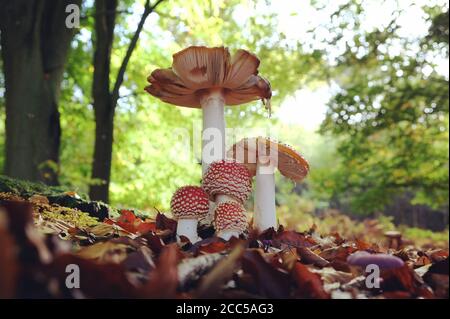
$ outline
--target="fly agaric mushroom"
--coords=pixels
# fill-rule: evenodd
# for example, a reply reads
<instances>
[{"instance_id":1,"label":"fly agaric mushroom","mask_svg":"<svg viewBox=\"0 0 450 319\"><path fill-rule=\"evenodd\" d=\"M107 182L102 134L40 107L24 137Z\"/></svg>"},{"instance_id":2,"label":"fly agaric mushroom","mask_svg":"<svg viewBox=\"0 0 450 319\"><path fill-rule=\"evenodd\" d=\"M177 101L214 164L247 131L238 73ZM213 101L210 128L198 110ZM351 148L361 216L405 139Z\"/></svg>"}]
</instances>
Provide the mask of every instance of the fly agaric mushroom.
<instances>
[{"instance_id":1,"label":"fly agaric mushroom","mask_svg":"<svg viewBox=\"0 0 450 319\"><path fill-rule=\"evenodd\" d=\"M235 201L226 201L218 204L215 209L215 214L214 225L217 232L217 236L225 240L229 240L232 236L237 237L247 229L247 219L245 213L245 209L242 204Z\"/></svg>"},{"instance_id":2,"label":"fly agaric mushroom","mask_svg":"<svg viewBox=\"0 0 450 319\"><path fill-rule=\"evenodd\" d=\"M273 141L267 138L259 137L255 138L245 138L234 145L228 152L228 156L235 158L239 162L245 164L252 175L256 176L255 203L254 228L261 232L272 227L276 230L277 224L275 202L275 185L274 172L277 167L282 175L296 182L300 181L306 176L309 171L309 164L301 155L289 146Z\"/></svg>"},{"instance_id":3,"label":"fly agaric mushroom","mask_svg":"<svg viewBox=\"0 0 450 319\"><path fill-rule=\"evenodd\" d=\"M222 160L214 162L210 165L202 180L202 187L209 196L209 199L217 204L226 201L234 201L239 203L242 205L248 198L251 192L252 185L251 184L251 175L245 165L229 159L230 160Z\"/></svg>"},{"instance_id":4,"label":"fly agaric mushroom","mask_svg":"<svg viewBox=\"0 0 450 319\"><path fill-rule=\"evenodd\" d=\"M192 46L173 55L172 68L154 70L148 78L150 85L145 88L147 92L165 102L180 106L195 108L202 108L203 114L203 133L213 137L211 143L207 145L205 136L203 136L202 159L203 174L212 161L223 159L225 154L225 132L224 105L238 105L261 98L270 112L271 87L269 82L258 75L259 60L255 55L244 50L238 50L231 58L227 48L221 47L208 48L201 46Z\"/></svg>"},{"instance_id":5,"label":"fly agaric mushroom","mask_svg":"<svg viewBox=\"0 0 450 319\"><path fill-rule=\"evenodd\" d=\"M198 239L197 228L198 220L206 216L209 210L209 205L208 196L202 188L198 186L185 186L178 189L173 196L170 204L172 213L177 220L177 236L185 236L194 244Z\"/></svg>"}]
</instances>

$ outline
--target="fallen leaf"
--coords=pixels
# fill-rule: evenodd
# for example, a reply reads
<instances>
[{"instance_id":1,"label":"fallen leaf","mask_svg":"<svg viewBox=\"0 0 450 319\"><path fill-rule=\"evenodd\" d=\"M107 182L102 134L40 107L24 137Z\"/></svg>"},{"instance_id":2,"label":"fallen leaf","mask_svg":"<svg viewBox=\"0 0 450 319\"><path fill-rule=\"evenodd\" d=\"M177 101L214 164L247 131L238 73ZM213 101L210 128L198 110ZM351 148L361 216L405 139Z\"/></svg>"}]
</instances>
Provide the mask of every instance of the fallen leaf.
<instances>
[{"instance_id":1,"label":"fallen leaf","mask_svg":"<svg viewBox=\"0 0 450 319\"><path fill-rule=\"evenodd\" d=\"M151 270L155 268L155 263L154 263L151 250L145 246L141 246L135 251L128 254L126 258L122 263L125 268L129 271L137 271L143 273L147 273Z\"/></svg>"},{"instance_id":2,"label":"fallen leaf","mask_svg":"<svg viewBox=\"0 0 450 319\"><path fill-rule=\"evenodd\" d=\"M12 237L7 230L8 224L8 220L5 212L0 208L0 245L1 249L0 260L0 299L11 298L15 296L17 280L19 273L17 258L16 254L17 248L14 241Z\"/></svg>"},{"instance_id":3,"label":"fallen leaf","mask_svg":"<svg viewBox=\"0 0 450 319\"><path fill-rule=\"evenodd\" d=\"M221 287L226 281L230 280L236 267L237 262L241 257L244 251L243 247L239 245L225 258L218 262L214 268L202 278L199 284L198 289L194 293L195 298L214 298L218 293Z\"/></svg>"},{"instance_id":4,"label":"fallen leaf","mask_svg":"<svg viewBox=\"0 0 450 319\"><path fill-rule=\"evenodd\" d=\"M323 283L319 275L312 272L308 269L308 267L300 263L297 263L292 271L292 275L297 285L297 296L301 298L324 299L329 299L330 295L325 291L323 287Z\"/></svg>"},{"instance_id":5,"label":"fallen leaf","mask_svg":"<svg viewBox=\"0 0 450 319\"><path fill-rule=\"evenodd\" d=\"M145 222L141 219L135 216L133 212L129 210L122 210L119 218L115 221L108 219L105 222L108 224L115 224L127 231L134 234L145 234L151 231L156 231L157 227L155 222Z\"/></svg>"},{"instance_id":6,"label":"fallen leaf","mask_svg":"<svg viewBox=\"0 0 450 319\"><path fill-rule=\"evenodd\" d=\"M308 237L301 233L293 231L283 231L276 234L272 240L273 246L283 249L283 245L290 247L296 247L294 248L303 247L312 247L317 243L310 237Z\"/></svg>"},{"instance_id":7,"label":"fallen leaf","mask_svg":"<svg viewBox=\"0 0 450 319\"><path fill-rule=\"evenodd\" d=\"M198 253L206 253L204 254L213 253L217 253L225 250L229 248L228 244L220 238L218 237L212 237L200 241L196 243L191 247L191 251L197 254Z\"/></svg>"},{"instance_id":8,"label":"fallen leaf","mask_svg":"<svg viewBox=\"0 0 450 319\"><path fill-rule=\"evenodd\" d=\"M122 244L109 241L105 242L101 242L88 246L80 248L82 249L76 254L83 258L97 261L100 263L115 263L119 264L126 259L129 251L134 251L131 246L123 244Z\"/></svg>"},{"instance_id":9,"label":"fallen leaf","mask_svg":"<svg viewBox=\"0 0 450 319\"><path fill-rule=\"evenodd\" d=\"M177 244L172 244L164 247L161 252L157 261L155 269L151 273L148 281L140 290L140 296L144 298L174 298L177 296L178 274L178 269L177 267L180 260L179 248L178 248Z\"/></svg>"},{"instance_id":10,"label":"fallen leaf","mask_svg":"<svg viewBox=\"0 0 450 319\"><path fill-rule=\"evenodd\" d=\"M329 284L336 283L345 284L349 282L349 281L353 279L353 275L349 273L345 272L338 271L331 267L324 267L326 268L319 269L315 269L311 270L311 272L319 274L324 284Z\"/></svg>"},{"instance_id":11,"label":"fallen leaf","mask_svg":"<svg viewBox=\"0 0 450 319\"><path fill-rule=\"evenodd\" d=\"M275 268L264 260L264 259L259 251L252 249L245 252L242 259L242 264L244 272L252 276L260 294L269 298L287 298L290 293L290 284L289 275Z\"/></svg>"},{"instance_id":12,"label":"fallen leaf","mask_svg":"<svg viewBox=\"0 0 450 319\"><path fill-rule=\"evenodd\" d=\"M137 288L130 283L125 274L125 270L123 266L119 264L101 264L92 260L85 259L81 257L69 254L65 254L57 257L48 269L48 276L58 278L59 286L64 296L69 296L76 297L72 295L73 290L66 287L66 280L68 276L65 268L69 265L75 265L79 267L80 275L80 286L79 290L88 298L136 298L138 295Z\"/></svg>"},{"instance_id":13,"label":"fallen leaf","mask_svg":"<svg viewBox=\"0 0 450 319\"><path fill-rule=\"evenodd\" d=\"M406 291L414 295L423 297L427 298L431 298L432 296L431 292L425 289L422 289L423 283L420 277L409 267L406 264L402 267L390 269L382 270L380 275L382 279L381 284L381 289L385 291Z\"/></svg>"},{"instance_id":14,"label":"fallen leaf","mask_svg":"<svg viewBox=\"0 0 450 319\"><path fill-rule=\"evenodd\" d=\"M176 231L177 226L177 222L174 220L169 218L163 214L162 213L158 213L156 217L156 225L157 229L164 230L169 230L173 233L177 232Z\"/></svg>"},{"instance_id":15,"label":"fallen leaf","mask_svg":"<svg viewBox=\"0 0 450 319\"><path fill-rule=\"evenodd\" d=\"M329 263L330 262L316 254L306 247L298 247L297 249L298 253L301 258L301 262L305 264L311 264L315 265L319 267L326 267Z\"/></svg>"},{"instance_id":16,"label":"fallen leaf","mask_svg":"<svg viewBox=\"0 0 450 319\"><path fill-rule=\"evenodd\" d=\"M319 256L331 262L332 261L338 260L346 262L348 256L354 252L356 251L356 249L350 246L339 246L332 248L326 249L319 254Z\"/></svg>"},{"instance_id":17,"label":"fallen leaf","mask_svg":"<svg viewBox=\"0 0 450 319\"><path fill-rule=\"evenodd\" d=\"M224 255L217 253L211 253L213 254L202 255L198 257L186 259L181 262L178 266L178 274L179 282L178 286L180 291L186 291L196 286L195 285L202 277L205 274L213 268L219 261L225 257Z\"/></svg>"}]
</instances>

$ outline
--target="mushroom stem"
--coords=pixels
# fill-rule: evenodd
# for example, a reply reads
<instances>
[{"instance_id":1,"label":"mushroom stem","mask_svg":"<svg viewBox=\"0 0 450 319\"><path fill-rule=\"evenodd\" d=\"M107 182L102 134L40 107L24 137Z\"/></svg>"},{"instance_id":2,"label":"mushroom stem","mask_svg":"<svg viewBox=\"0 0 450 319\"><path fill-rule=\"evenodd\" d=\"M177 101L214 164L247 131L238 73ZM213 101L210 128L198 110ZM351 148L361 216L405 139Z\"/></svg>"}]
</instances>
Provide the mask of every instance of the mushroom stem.
<instances>
[{"instance_id":1,"label":"mushroom stem","mask_svg":"<svg viewBox=\"0 0 450 319\"><path fill-rule=\"evenodd\" d=\"M274 165L270 163L268 164L263 164L265 159L261 157L258 160L256 171L255 204L254 223L254 227L258 232L262 232L272 227L276 230L277 228L276 210L275 203L275 190Z\"/></svg>"},{"instance_id":2,"label":"mushroom stem","mask_svg":"<svg viewBox=\"0 0 450 319\"><path fill-rule=\"evenodd\" d=\"M204 176L210 164L215 161L223 159L225 151L225 129L224 106L224 99L221 90L209 90L200 100L202 108L203 114L202 150L202 175ZM208 214L205 218L206 223L211 223L214 218L215 203L211 201L209 204L210 208Z\"/></svg>"},{"instance_id":3,"label":"mushroom stem","mask_svg":"<svg viewBox=\"0 0 450 319\"><path fill-rule=\"evenodd\" d=\"M203 123L202 146L202 170L204 175L209 165L213 162L224 158L225 150L225 130L224 107L224 98L221 90L209 90L208 93L203 96L200 101L203 112Z\"/></svg>"},{"instance_id":4,"label":"mushroom stem","mask_svg":"<svg viewBox=\"0 0 450 319\"><path fill-rule=\"evenodd\" d=\"M197 232L197 228L198 220L196 219L190 219L182 218L184 219L179 219L177 225L177 236L184 236L186 237L193 243L197 242L199 239Z\"/></svg>"},{"instance_id":5,"label":"mushroom stem","mask_svg":"<svg viewBox=\"0 0 450 319\"><path fill-rule=\"evenodd\" d=\"M224 230L219 232L218 232L217 236L227 241L230 240L231 237L234 237L239 238L239 234L241 234L236 230Z\"/></svg>"}]
</instances>

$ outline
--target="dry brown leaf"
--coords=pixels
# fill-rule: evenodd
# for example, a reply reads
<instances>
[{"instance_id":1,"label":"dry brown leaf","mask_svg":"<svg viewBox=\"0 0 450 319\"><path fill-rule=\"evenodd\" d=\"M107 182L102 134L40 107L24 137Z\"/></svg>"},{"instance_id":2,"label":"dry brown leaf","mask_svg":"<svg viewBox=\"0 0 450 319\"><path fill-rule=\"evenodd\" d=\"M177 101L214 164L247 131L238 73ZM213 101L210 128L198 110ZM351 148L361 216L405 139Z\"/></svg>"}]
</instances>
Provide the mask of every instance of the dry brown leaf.
<instances>
[{"instance_id":1,"label":"dry brown leaf","mask_svg":"<svg viewBox=\"0 0 450 319\"><path fill-rule=\"evenodd\" d=\"M8 220L5 212L0 208L0 245L1 249L0 258L0 299L9 298L13 298L15 294L16 286L16 282L18 275L18 265L16 253L16 246L14 241L12 237L7 230L8 226Z\"/></svg>"},{"instance_id":2,"label":"dry brown leaf","mask_svg":"<svg viewBox=\"0 0 450 319\"><path fill-rule=\"evenodd\" d=\"M114 263L118 264L126 259L129 251L135 251L131 246L124 244L108 241L106 242L100 242L89 246L83 247L78 251L77 255L83 258L97 261L100 263Z\"/></svg>"},{"instance_id":3,"label":"dry brown leaf","mask_svg":"<svg viewBox=\"0 0 450 319\"><path fill-rule=\"evenodd\" d=\"M302 298L325 299L329 299L330 295L324 290L323 283L319 275L314 273L310 271L308 267L300 263L297 263L292 271L292 275L297 285L297 296Z\"/></svg>"},{"instance_id":4,"label":"dry brown leaf","mask_svg":"<svg viewBox=\"0 0 450 319\"><path fill-rule=\"evenodd\" d=\"M226 281L230 280L236 267L238 261L241 257L244 252L244 247L238 244L231 252L228 256L219 262L217 264L213 269L202 278L197 289L194 294L196 298L214 298L217 294L219 292L220 288Z\"/></svg>"}]
</instances>

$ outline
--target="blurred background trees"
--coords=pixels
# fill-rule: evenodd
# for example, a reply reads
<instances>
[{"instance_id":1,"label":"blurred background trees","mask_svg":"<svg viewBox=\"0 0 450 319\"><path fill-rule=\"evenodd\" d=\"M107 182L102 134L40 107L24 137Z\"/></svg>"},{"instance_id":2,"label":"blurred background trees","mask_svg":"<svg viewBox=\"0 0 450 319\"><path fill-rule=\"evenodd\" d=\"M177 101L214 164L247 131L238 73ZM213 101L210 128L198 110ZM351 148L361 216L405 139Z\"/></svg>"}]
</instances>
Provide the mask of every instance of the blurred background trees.
<instances>
[{"instance_id":1,"label":"blurred background trees","mask_svg":"<svg viewBox=\"0 0 450 319\"><path fill-rule=\"evenodd\" d=\"M72 1L59 1L55 3L48 1L22 1L1 1L0 24L3 67L3 83L6 90L2 93L5 97L3 109L6 115L5 128L5 155L4 170L6 174L19 178L42 181L53 185L58 183L57 168L59 163L60 129L59 105L60 87L68 52L74 31L65 27L66 15L65 9L68 4L80 4L82 0Z\"/></svg>"},{"instance_id":2,"label":"blurred background trees","mask_svg":"<svg viewBox=\"0 0 450 319\"><path fill-rule=\"evenodd\" d=\"M285 222L296 227L310 227L314 220L310 218L335 209L358 218L362 216L392 216L396 222L439 230L448 226L448 106L448 4L444 1L347 0L343 1L264 1L260 0L200 1L150 1L146 8L146 1L85 1L81 6L81 26L67 46L68 56L57 65L61 71L61 85L52 85L59 92L54 109L59 113L61 133L57 156L41 156L40 152L55 149L42 142L33 148L21 148L25 153L8 152L8 145L16 139L39 138L49 125L37 98L30 94L23 94L28 100L12 108L10 94L24 86L41 82L44 74L24 69L25 63L11 64L8 58L13 47L7 41L14 31L14 18L1 21L2 56L0 82L0 163L5 174L32 180L43 180L38 173L22 175L21 163L34 163L34 169L51 168L50 184L57 181L64 187L93 196L119 206L134 207L149 211L167 209L173 191L180 185L200 182L199 146L191 153L184 153L180 145L180 129L187 129L192 146L200 129L200 112L164 104L145 93L146 78L154 68L170 66L172 54L189 45L225 45L232 49L245 48L256 53L261 60L260 73L271 81L274 92L273 115L270 119L260 101L226 109L227 126L241 128L237 138L270 133L300 150L311 163L311 175L299 186L277 176L277 201ZM147 17L133 49L129 51L145 9L157 5ZM102 61L98 60L105 18L114 16L103 45ZM23 108L39 110L39 122L31 125ZM12 121L8 109L21 115L10 134L4 124ZM1 16L5 14L20 2L0 2ZM8 84L8 73L25 74L17 84ZM47 58L65 51L59 47L43 55ZM112 7L101 11L99 6L108 4ZM51 12L59 12L58 6L52 6ZM131 57L124 67L124 57ZM27 32L32 39L38 35ZM30 16L20 16L29 22ZM32 40L23 45L28 48Z\"/></svg>"}]
</instances>

